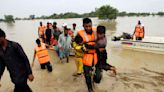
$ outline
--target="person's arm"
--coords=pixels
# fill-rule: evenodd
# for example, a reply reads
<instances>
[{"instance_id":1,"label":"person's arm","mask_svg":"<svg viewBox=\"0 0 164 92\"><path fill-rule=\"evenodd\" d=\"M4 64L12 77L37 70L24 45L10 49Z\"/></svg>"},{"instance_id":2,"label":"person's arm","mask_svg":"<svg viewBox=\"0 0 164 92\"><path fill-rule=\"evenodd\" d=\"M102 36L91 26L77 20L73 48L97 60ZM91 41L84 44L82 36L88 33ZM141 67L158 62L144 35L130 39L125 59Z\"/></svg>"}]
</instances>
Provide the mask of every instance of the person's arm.
<instances>
[{"instance_id":1,"label":"person's arm","mask_svg":"<svg viewBox=\"0 0 164 92\"><path fill-rule=\"evenodd\" d=\"M34 65L34 63L36 55L36 51L34 49L34 54L32 64L32 68Z\"/></svg>"},{"instance_id":2,"label":"person's arm","mask_svg":"<svg viewBox=\"0 0 164 92\"><path fill-rule=\"evenodd\" d=\"M0 59L0 81L1 79L1 78L5 69L5 65L3 61L3 60Z\"/></svg>"},{"instance_id":3,"label":"person's arm","mask_svg":"<svg viewBox=\"0 0 164 92\"><path fill-rule=\"evenodd\" d=\"M20 58L22 58L24 62L26 69L26 73L27 71L29 81L33 81L34 77L32 73L32 72L29 61L26 55L21 46L21 44L20 46L17 42L17 49L18 53L20 56Z\"/></svg>"},{"instance_id":4,"label":"person's arm","mask_svg":"<svg viewBox=\"0 0 164 92\"><path fill-rule=\"evenodd\" d=\"M21 46L21 44L20 46L17 42L17 49L18 53L23 60L26 68L26 70L28 74L32 74L32 71L30 66L29 61L26 55Z\"/></svg>"},{"instance_id":5,"label":"person's arm","mask_svg":"<svg viewBox=\"0 0 164 92\"><path fill-rule=\"evenodd\" d=\"M85 44L86 49L95 49L95 45L93 45Z\"/></svg>"}]
</instances>

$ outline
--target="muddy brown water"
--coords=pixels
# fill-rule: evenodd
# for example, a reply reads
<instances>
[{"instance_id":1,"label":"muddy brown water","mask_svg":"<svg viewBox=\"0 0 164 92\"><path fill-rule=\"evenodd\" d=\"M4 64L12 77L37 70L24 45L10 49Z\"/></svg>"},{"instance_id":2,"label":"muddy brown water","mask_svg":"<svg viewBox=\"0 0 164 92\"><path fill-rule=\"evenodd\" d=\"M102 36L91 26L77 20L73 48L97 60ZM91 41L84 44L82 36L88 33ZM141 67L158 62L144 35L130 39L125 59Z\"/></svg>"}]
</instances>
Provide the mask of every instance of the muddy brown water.
<instances>
[{"instance_id":1,"label":"muddy brown water","mask_svg":"<svg viewBox=\"0 0 164 92\"><path fill-rule=\"evenodd\" d=\"M110 32L107 32L108 42L107 50L108 52L108 63L112 64L112 65L116 66L118 75L115 78L110 71L103 71L103 78L100 84L94 84L95 92L151 92L164 92L164 66L163 68L164 62L164 55L160 54L156 54L145 52L125 49L121 48L120 44L109 41L111 37ZM70 63L63 62L62 64L58 62L59 59L54 51L49 51L51 57L51 61L53 66L53 72L51 73L47 72L47 70L41 70L37 60L36 60L33 68L32 68L35 78L33 82L28 82L29 86L31 87L34 92L87 92L87 88L86 88L84 76L76 77L71 76L75 71L76 67L75 66L74 57L70 57ZM30 61L32 61L33 52L35 45L35 40L37 37L37 27L40 20L34 20L32 21L16 21L15 25L10 24L0 23L0 27L5 30L8 39L16 41L20 43L24 49ZM145 33L149 36L164 36L162 25L161 23L164 23L164 17L143 17L141 18L144 22L144 25L147 26L146 30L151 29L150 32ZM120 33L126 28L128 30L132 29L138 17L127 17L123 18L118 18L117 21L118 22L116 34ZM13 92L14 85L11 83L8 71L6 69L0 82L1 83L0 92ZM63 22L67 22L70 27L73 22L79 25L83 25L81 23L82 19L68 19L64 20L60 19L56 20L59 26L61 26ZM94 26L98 24L99 20L93 19ZM51 20L41 20L45 23ZM154 32L155 28L154 27L158 28L156 32ZM78 26L78 30L82 28L81 26ZM128 21L130 25L125 24ZM151 19L152 23L148 23ZM130 32L132 31L127 31Z\"/></svg>"}]
</instances>

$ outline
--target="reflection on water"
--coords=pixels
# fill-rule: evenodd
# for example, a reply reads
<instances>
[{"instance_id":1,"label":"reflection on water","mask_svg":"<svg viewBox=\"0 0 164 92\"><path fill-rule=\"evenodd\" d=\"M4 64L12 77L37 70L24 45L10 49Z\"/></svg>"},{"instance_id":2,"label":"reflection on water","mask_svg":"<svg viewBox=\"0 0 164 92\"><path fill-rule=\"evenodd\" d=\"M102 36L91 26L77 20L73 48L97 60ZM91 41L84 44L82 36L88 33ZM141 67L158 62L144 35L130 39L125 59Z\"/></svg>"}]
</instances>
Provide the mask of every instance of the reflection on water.
<instances>
[{"instance_id":1,"label":"reflection on water","mask_svg":"<svg viewBox=\"0 0 164 92\"><path fill-rule=\"evenodd\" d=\"M15 25L13 22L11 23L6 23L7 27L12 29Z\"/></svg>"},{"instance_id":2,"label":"reflection on water","mask_svg":"<svg viewBox=\"0 0 164 92\"><path fill-rule=\"evenodd\" d=\"M100 20L99 25L101 25L105 26L107 30L114 31L116 31L117 30L116 25L117 27L117 22L115 21L111 21L107 20L109 21L101 21Z\"/></svg>"}]
</instances>

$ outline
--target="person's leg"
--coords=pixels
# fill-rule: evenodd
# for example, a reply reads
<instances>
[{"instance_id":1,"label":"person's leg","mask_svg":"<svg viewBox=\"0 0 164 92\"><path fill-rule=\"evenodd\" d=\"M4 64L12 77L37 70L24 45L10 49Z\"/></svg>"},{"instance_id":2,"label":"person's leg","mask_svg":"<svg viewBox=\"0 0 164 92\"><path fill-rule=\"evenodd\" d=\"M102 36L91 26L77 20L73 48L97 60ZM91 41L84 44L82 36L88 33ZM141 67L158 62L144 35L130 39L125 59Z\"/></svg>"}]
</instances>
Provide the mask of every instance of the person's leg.
<instances>
[{"instance_id":1,"label":"person's leg","mask_svg":"<svg viewBox=\"0 0 164 92\"><path fill-rule=\"evenodd\" d=\"M83 73L83 67L82 58L79 58L78 61L78 73L81 74Z\"/></svg>"},{"instance_id":2,"label":"person's leg","mask_svg":"<svg viewBox=\"0 0 164 92\"><path fill-rule=\"evenodd\" d=\"M69 63L69 56L65 57L67 58L67 63Z\"/></svg>"},{"instance_id":3,"label":"person's leg","mask_svg":"<svg viewBox=\"0 0 164 92\"><path fill-rule=\"evenodd\" d=\"M47 37L46 40L46 42L49 46L50 44L50 37Z\"/></svg>"},{"instance_id":4,"label":"person's leg","mask_svg":"<svg viewBox=\"0 0 164 92\"><path fill-rule=\"evenodd\" d=\"M52 72L52 67L49 61L47 64L46 62L47 70L50 72Z\"/></svg>"},{"instance_id":5,"label":"person's leg","mask_svg":"<svg viewBox=\"0 0 164 92\"><path fill-rule=\"evenodd\" d=\"M50 39L52 38L48 38L48 45L50 45Z\"/></svg>"},{"instance_id":6,"label":"person's leg","mask_svg":"<svg viewBox=\"0 0 164 92\"><path fill-rule=\"evenodd\" d=\"M139 37L139 40L142 40L142 37Z\"/></svg>"},{"instance_id":7,"label":"person's leg","mask_svg":"<svg viewBox=\"0 0 164 92\"><path fill-rule=\"evenodd\" d=\"M40 64L41 68L42 69L46 69L45 64Z\"/></svg>"},{"instance_id":8,"label":"person's leg","mask_svg":"<svg viewBox=\"0 0 164 92\"><path fill-rule=\"evenodd\" d=\"M65 56L67 60L66 62L69 63L69 56L70 54L69 49L66 49L64 50Z\"/></svg>"},{"instance_id":9,"label":"person's leg","mask_svg":"<svg viewBox=\"0 0 164 92\"><path fill-rule=\"evenodd\" d=\"M75 58L76 71L76 72L73 73L73 76L77 76L78 70L78 58Z\"/></svg>"},{"instance_id":10,"label":"person's leg","mask_svg":"<svg viewBox=\"0 0 164 92\"><path fill-rule=\"evenodd\" d=\"M62 59L64 58L64 54L63 49L62 51L59 47L59 59L60 57L59 63L62 63Z\"/></svg>"},{"instance_id":11,"label":"person's leg","mask_svg":"<svg viewBox=\"0 0 164 92\"><path fill-rule=\"evenodd\" d=\"M107 63L103 64L103 69L106 71L111 70L111 68L112 66Z\"/></svg>"},{"instance_id":12,"label":"person's leg","mask_svg":"<svg viewBox=\"0 0 164 92\"><path fill-rule=\"evenodd\" d=\"M96 67L95 73L93 78L94 82L99 83L100 83L100 82L102 78L102 69L101 69L98 67Z\"/></svg>"},{"instance_id":13,"label":"person's leg","mask_svg":"<svg viewBox=\"0 0 164 92\"><path fill-rule=\"evenodd\" d=\"M43 43L45 43L44 35L45 34L41 35L41 40L42 38Z\"/></svg>"},{"instance_id":14,"label":"person's leg","mask_svg":"<svg viewBox=\"0 0 164 92\"><path fill-rule=\"evenodd\" d=\"M106 71L111 70L115 76L117 74L116 69L115 67L107 63L103 65L103 69Z\"/></svg>"},{"instance_id":15,"label":"person's leg","mask_svg":"<svg viewBox=\"0 0 164 92\"><path fill-rule=\"evenodd\" d=\"M29 86L28 87L27 80L26 82L18 84L15 84L14 92L32 92L32 91Z\"/></svg>"},{"instance_id":16,"label":"person's leg","mask_svg":"<svg viewBox=\"0 0 164 92\"><path fill-rule=\"evenodd\" d=\"M84 72L84 74L87 86L89 92L93 92L92 84L91 79L91 75L92 67L88 66L83 65L85 66L83 66Z\"/></svg>"}]
</instances>

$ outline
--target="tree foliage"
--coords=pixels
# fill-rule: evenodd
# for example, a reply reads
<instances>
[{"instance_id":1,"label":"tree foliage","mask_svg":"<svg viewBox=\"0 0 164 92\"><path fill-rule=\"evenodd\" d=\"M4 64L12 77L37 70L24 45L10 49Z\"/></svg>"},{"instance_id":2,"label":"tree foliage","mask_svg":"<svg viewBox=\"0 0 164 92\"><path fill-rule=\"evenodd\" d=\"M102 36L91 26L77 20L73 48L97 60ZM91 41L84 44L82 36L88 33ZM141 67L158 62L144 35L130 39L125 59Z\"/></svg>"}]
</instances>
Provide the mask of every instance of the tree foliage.
<instances>
[{"instance_id":1,"label":"tree foliage","mask_svg":"<svg viewBox=\"0 0 164 92\"><path fill-rule=\"evenodd\" d=\"M99 19L116 19L117 18L118 10L117 9L112 7L109 5L105 5L97 9L96 10L97 15Z\"/></svg>"},{"instance_id":2,"label":"tree foliage","mask_svg":"<svg viewBox=\"0 0 164 92\"><path fill-rule=\"evenodd\" d=\"M4 21L9 23L14 22L15 22L14 17L13 19L13 15L4 15L4 19L5 17Z\"/></svg>"},{"instance_id":3,"label":"tree foliage","mask_svg":"<svg viewBox=\"0 0 164 92\"><path fill-rule=\"evenodd\" d=\"M35 19L35 15L31 15L30 14L29 19Z\"/></svg>"},{"instance_id":4,"label":"tree foliage","mask_svg":"<svg viewBox=\"0 0 164 92\"><path fill-rule=\"evenodd\" d=\"M158 12L157 15L162 16L164 16L164 12Z\"/></svg>"}]
</instances>

